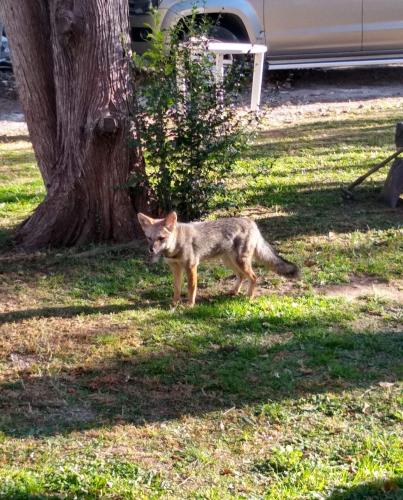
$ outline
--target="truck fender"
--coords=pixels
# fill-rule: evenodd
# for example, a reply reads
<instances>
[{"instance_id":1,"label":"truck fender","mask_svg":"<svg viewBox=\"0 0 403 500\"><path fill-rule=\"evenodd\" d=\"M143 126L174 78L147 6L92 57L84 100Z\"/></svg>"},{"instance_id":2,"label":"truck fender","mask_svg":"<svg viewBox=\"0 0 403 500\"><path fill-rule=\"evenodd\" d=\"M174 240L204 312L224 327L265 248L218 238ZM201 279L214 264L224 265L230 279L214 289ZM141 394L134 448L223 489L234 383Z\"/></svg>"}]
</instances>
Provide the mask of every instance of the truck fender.
<instances>
[{"instance_id":1,"label":"truck fender","mask_svg":"<svg viewBox=\"0 0 403 500\"><path fill-rule=\"evenodd\" d=\"M239 0L235 2L227 0L221 0L217 6L217 0L205 0L200 7L194 5L194 0L179 1L163 2L159 9L161 14L160 27L163 31L175 25L183 18L190 16L195 8L197 13L204 14L231 14L236 16L241 20L244 25L249 37L250 43L256 43L265 44L265 38L264 27L261 22L257 13L250 3L244 0Z\"/></svg>"}]
</instances>

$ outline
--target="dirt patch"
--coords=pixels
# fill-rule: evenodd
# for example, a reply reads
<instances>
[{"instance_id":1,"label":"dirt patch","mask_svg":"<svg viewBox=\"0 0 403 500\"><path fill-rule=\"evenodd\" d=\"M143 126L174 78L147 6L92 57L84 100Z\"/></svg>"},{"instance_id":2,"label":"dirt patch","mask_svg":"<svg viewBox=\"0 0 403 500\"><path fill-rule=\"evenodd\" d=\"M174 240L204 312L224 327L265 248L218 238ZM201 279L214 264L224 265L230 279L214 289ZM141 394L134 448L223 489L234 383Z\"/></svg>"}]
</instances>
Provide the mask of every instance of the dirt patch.
<instances>
[{"instance_id":1,"label":"dirt patch","mask_svg":"<svg viewBox=\"0 0 403 500\"><path fill-rule=\"evenodd\" d=\"M360 112L364 109L373 112L389 106L403 106L403 66L397 65L384 66L386 67L362 68L316 69L292 71L275 71L267 73L262 95L261 109L270 124L280 126L285 124L303 122L308 120L341 116L349 113Z\"/></svg>"},{"instance_id":2,"label":"dirt patch","mask_svg":"<svg viewBox=\"0 0 403 500\"><path fill-rule=\"evenodd\" d=\"M403 65L390 65L381 67L365 68L358 68L316 69L293 71L279 71L269 72L263 96L265 101L269 100L272 106L278 106L290 101L294 104L303 103L327 103L360 101L377 98L403 97Z\"/></svg>"},{"instance_id":3,"label":"dirt patch","mask_svg":"<svg viewBox=\"0 0 403 500\"><path fill-rule=\"evenodd\" d=\"M372 277L366 277L352 276L350 282L345 284L323 286L315 288L316 293L330 297L338 297L351 301L370 296L387 299L403 305L403 280L399 280L391 283ZM273 294L278 295L297 296L302 292L306 291L295 282L291 280L281 280L276 284L266 283L264 276L259 276L257 285L255 289L255 297L264 296ZM201 284L198 296L198 302L213 302L217 297L228 296L232 296L231 292L236 280L235 275L231 275L218 281L216 285L205 287ZM240 292L240 296L246 296L247 287L249 282L245 281Z\"/></svg>"},{"instance_id":4,"label":"dirt patch","mask_svg":"<svg viewBox=\"0 0 403 500\"><path fill-rule=\"evenodd\" d=\"M384 66L386 67L370 68L316 69L292 71L273 71L266 74L262 95L261 109L263 114L269 121L271 125L279 126L324 117L341 115L365 109L372 112L390 106L403 107L403 66L397 65ZM7 92L0 92L0 136L13 136L27 133L27 129L24 116L18 102L13 98L16 94L12 89ZM243 99L244 106L249 107L250 97L248 88ZM12 87L12 81L7 80L7 85Z\"/></svg>"},{"instance_id":5,"label":"dirt patch","mask_svg":"<svg viewBox=\"0 0 403 500\"><path fill-rule=\"evenodd\" d=\"M340 285L331 285L324 287L320 287L315 290L319 293L331 297L342 297L349 301L361 298L361 297L374 296L391 300L403 304L403 283L399 282L393 283L389 283L369 277L353 277L351 283Z\"/></svg>"}]
</instances>

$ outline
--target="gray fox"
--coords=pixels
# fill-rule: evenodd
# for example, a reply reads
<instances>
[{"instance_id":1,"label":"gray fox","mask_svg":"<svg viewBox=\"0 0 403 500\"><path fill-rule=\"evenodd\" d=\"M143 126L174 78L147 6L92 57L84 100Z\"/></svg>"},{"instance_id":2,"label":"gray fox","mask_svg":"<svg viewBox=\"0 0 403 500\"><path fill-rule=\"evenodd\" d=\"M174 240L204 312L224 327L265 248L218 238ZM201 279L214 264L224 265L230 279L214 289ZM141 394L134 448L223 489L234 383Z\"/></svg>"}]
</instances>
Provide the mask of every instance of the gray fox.
<instances>
[{"instance_id":1,"label":"gray fox","mask_svg":"<svg viewBox=\"0 0 403 500\"><path fill-rule=\"evenodd\" d=\"M163 219L154 219L138 212L138 219L148 241L150 253L153 261L157 261L161 255L170 267L174 277L174 304L180 301L183 271L186 271L188 279L188 301L190 306L194 306L197 289L197 269L200 262L210 258L221 257L225 265L234 271L237 277L236 283L232 291L233 296L238 294L245 279L249 280L248 296L253 298L257 279L252 267L252 259L256 259L280 275L295 279L299 273L297 266L280 257L268 242L264 240L255 222L247 218L223 218L214 221L179 223L175 212L171 212Z\"/></svg>"}]
</instances>

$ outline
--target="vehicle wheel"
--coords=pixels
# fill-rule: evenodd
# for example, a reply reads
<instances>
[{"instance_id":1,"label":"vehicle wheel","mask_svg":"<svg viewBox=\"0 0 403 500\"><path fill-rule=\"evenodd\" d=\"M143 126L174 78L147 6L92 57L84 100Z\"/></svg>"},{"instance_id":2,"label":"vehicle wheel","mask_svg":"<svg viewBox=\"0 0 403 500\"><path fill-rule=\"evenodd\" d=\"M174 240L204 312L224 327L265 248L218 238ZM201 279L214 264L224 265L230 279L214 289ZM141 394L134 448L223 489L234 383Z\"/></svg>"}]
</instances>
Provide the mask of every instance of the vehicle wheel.
<instances>
[{"instance_id":1,"label":"vehicle wheel","mask_svg":"<svg viewBox=\"0 0 403 500\"><path fill-rule=\"evenodd\" d=\"M209 31L209 37L212 42L223 42L236 43L240 41L237 36L233 34L230 30L224 27L216 25L211 27ZM228 63L232 64L234 60L234 55L226 55L225 58L228 62Z\"/></svg>"},{"instance_id":2,"label":"vehicle wheel","mask_svg":"<svg viewBox=\"0 0 403 500\"><path fill-rule=\"evenodd\" d=\"M216 25L218 26L212 26L210 30L209 31L209 36L211 37L212 41L223 42L229 42L236 43L240 41L237 36L233 34L230 30L224 27L220 26Z\"/></svg>"}]
</instances>

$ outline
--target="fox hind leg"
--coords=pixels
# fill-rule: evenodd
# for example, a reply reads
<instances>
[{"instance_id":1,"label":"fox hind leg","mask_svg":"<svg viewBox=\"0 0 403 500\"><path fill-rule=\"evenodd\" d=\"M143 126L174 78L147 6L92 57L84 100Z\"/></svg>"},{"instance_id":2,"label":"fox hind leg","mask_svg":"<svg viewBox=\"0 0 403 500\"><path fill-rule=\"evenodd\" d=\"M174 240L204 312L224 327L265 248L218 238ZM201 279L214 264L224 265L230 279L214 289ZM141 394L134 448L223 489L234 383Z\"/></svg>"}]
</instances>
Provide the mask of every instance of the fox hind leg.
<instances>
[{"instance_id":1,"label":"fox hind leg","mask_svg":"<svg viewBox=\"0 0 403 500\"><path fill-rule=\"evenodd\" d=\"M234 286L231 291L231 295L238 295L241 289L244 279L241 275L238 275L237 278L236 282Z\"/></svg>"},{"instance_id":2,"label":"fox hind leg","mask_svg":"<svg viewBox=\"0 0 403 500\"><path fill-rule=\"evenodd\" d=\"M192 307L194 306L196 297L197 289L197 265L193 265L195 266L192 266L187 269L188 285L188 298L189 306Z\"/></svg>"},{"instance_id":3,"label":"fox hind leg","mask_svg":"<svg viewBox=\"0 0 403 500\"><path fill-rule=\"evenodd\" d=\"M247 278L249 281L249 285L247 295L248 293L249 298L253 298L254 296L257 278L252 268L251 259L249 258L237 258L237 263L240 268L242 272Z\"/></svg>"},{"instance_id":4,"label":"fox hind leg","mask_svg":"<svg viewBox=\"0 0 403 500\"><path fill-rule=\"evenodd\" d=\"M243 282L246 277L246 276L241 270L234 259L227 255L227 256L223 257L223 261L225 265L231 269L235 273L237 278L234 286L230 292L231 295L238 295L241 289Z\"/></svg>"}]
</instances>

